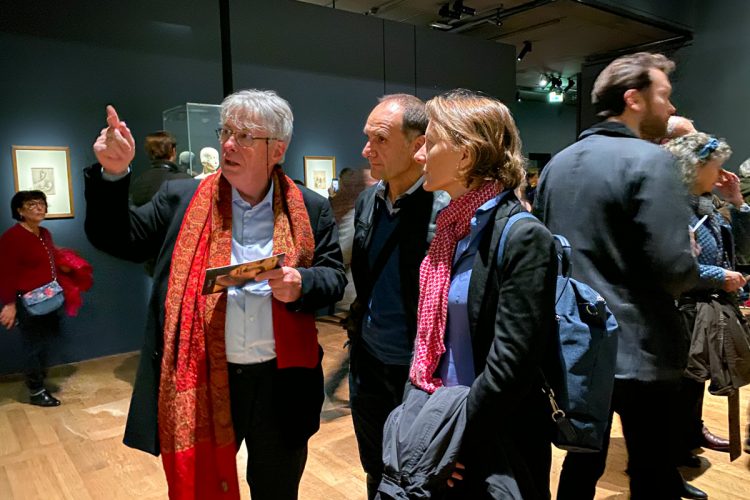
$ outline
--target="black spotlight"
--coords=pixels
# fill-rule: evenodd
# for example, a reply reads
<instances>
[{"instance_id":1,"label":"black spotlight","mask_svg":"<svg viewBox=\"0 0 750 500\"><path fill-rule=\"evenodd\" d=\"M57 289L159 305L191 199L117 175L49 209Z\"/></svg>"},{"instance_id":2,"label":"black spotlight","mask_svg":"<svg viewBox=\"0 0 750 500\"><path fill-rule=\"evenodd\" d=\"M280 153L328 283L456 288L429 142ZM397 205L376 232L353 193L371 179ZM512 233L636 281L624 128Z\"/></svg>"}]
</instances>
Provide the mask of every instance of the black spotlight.
<instances>
[{"instance_id":1,"label":"black spotlight","mask_svg":"<svg viewBox=\"0 0 750 500\"><path fill-rule=\"evenodd\" d=\"M476 15L476 9L463 5L463 0L456 0L452 9L460 14L465 14L469 16L473 16Z\"/></svg>"},{"instance_id":2,"label":"black spotlight","mask_svg":"<svg viewBox=\"0 0 750 500\"><path fill-rule=\"evenodd\" d=\"M462 15L472 16L476 15L476 9L463 5L463 0L456 0L451 8L450 2L443 4L439 10L438 15L443 18L456 19L456 20L461 19Z\"/></svg>"},{"instance_id":3,"label":"black spotlight","mask_svg":"<svg viewBox=\"0 0 750 500\"><path fill-rule=\"evenodd\" d=\"M562 80L560 77L554 76L550 76L549 80L550 82L550 88L551 90L555 90L562 91Z\"/></svg>"},{"instance_id":4,"label":"black spotlight","mask_svg":"<svg viewBox=\"0 0 750 500\"><path fill-rule=\"evenodd\" d=\"M566 92L567 92L572 89L575 85L575 80L571 79L573 78L568 78L568 82L564 90Z\"/></svg>"},{"instance_id":5,"label":"black spotlight","mask_svg":"<svg viewBox=\"0 0 750 500\"><path fill-rule=\"evenodd\" d=\"M523 41L523 46L517 57L517 61L521 61L528 53L532 51L532 43L529 41Z\"/></svg>"},{"instance_id":6,"label":"black spotlight","mask_svg":"<svg viewBox=\"0 0 750 500\"><path fill-rule=\"evenodd\" d=\"M460 13L458 17L455 16L451 8L449 3L444 3L441 7L438 13L439 16L443 18L456 18L460 17Z\"/></svg>"}]
</instances>

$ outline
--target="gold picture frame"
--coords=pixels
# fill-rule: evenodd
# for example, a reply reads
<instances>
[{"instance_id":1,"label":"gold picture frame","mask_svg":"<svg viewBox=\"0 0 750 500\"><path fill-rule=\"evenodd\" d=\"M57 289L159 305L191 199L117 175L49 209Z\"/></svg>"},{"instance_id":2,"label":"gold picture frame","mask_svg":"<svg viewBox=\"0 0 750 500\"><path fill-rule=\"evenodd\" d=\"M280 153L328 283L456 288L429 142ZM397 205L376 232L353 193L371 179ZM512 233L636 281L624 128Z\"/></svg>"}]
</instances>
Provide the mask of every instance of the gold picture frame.
<instances>
[{"instance_id":1,"label":"gold picture frame","mask_svg":"<svg viewBox=\"0 0 750 500\"><path fill-rule=\"evenodd\" d=\"M336 178L335 156L304 156L304 182L305 186L327 198L329 197L328 189L331 185L332 181Z\"/></svg>"},{"instance_id":2,"label":"gold picture frame","mask_svg":"<svg viewBox=\"0 0 750 500\"><path fill-rule=\"evenodd\" d=\"M74 217L74 210L72 189L69 147L39 146L22 146L12 145L12 151L15 192L26 190L38 190L44 192L47 198L48 210L46 218L50 219Z\"/></svg>"}]
</instances>

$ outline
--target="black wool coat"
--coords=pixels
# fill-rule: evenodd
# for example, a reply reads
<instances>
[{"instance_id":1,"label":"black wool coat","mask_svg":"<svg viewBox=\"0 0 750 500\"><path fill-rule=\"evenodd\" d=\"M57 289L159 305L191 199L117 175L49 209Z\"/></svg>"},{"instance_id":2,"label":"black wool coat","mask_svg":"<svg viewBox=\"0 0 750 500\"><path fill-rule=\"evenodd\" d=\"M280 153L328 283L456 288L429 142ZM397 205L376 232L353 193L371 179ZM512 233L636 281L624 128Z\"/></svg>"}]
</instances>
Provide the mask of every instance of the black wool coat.
<instances>
[{"instance_id":1,"label":"black wool coat","mask_svg":"<svg viewBox=\"0 0 750 500\"><path fill-rule=\"evenodd\" d=\"M163 342L164 308L173 249L187 208L198 186L194 179L167 181L149 203L137 208L128 205L129 175L117 181L107 181L102 178L100 164L85 169L85 194L87 202L85 228L88 238L95 247L118 258L139 262L156 257L153 288L149 303L145 337L138 368L125 431L124 444L158 456L160 450L157 423L159 382ZM312 312L336 302L342 297L346 283L337 229L328 200L300 185L316 242L313 263L310 268L298 268L302 278L302 298L286 307ZM313 369L295 368L277 371L278 381L284 389L276 391L284 396L279 402L279 417L289 431L289 440L304 441L318 430L320 412L323 400L323 374L319 365Z\"/></svg>"},{"instance_id":2,"label":"black wool coat","mask_svg":"<svg viewBox=\"0 0 750 500\"><path fill-rule=\"evenodd\" d=\"M153 162L149 169L142 173L131 183L130 190L131 199L134 205L139 206L143 205L149 201L158 191L162 184L168 180L183 179L193 179L190 175L180 170L178 166L172 162L164 160L158 160Z\"/></svg>"},{"instance_id":3,"label":"black wool coat","mask_svg":"<svg viewBox=\"0 0 750 500\"><path fill-rule=\"evenodd\" d=\"M644 381L678 381L687 363L688 340L675 305L675 297L695 286L698 278L697 264L691 253L688 231L689 213L687 193L672 155L662 148L639 138L622 123L608 120L582 132L577 142L557 154L543 170L537 189L535 212L553 233L565 236L572 245L572 277L588 284L604 297L619 323L616 378Z\"/></svg>"},{"instance_id":4,"label":"black wool coat","mask_svg":"<svg viewBox=\"0 0 750 500\"><path fill-rule=\"evenodd\" d=\"M496 215L498 222L486 225L474 262L467 300L469 324L476 375L467 399L467 422L462 453L468 476L466 498L509 498L508 482L514 483L524 499L549 499L549 475L551 463L551 408L541 390L541 371L553 388L559 387L561 370L554 306L557 274L556 254L553 236L539 221L530 218L520 220L509 230L501 262L497 262L498 248L490 248L493 231L501 234L508 217L523 210L513 193L508 193L498 205Z\"/></svg>"}]
</instances>

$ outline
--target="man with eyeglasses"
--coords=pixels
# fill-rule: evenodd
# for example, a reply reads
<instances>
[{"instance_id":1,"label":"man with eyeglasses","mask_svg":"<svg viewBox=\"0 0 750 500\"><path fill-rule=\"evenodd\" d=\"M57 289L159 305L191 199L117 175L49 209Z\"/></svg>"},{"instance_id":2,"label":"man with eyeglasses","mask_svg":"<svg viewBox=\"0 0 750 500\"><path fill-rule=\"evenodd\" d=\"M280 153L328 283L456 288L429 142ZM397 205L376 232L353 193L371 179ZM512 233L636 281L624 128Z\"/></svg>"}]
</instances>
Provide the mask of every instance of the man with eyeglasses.
<instances>
[{"instance_id":1,"label":"man with eyeglasses","mask_svg":"<svg viewBox=\"0 0 750 500\"><path fill-rule=\"evenodd\" d=\"M219 137L221 145L221 172L197 184L191 180L167 181L150 202L139 208L128 207L129 164L133 158L135 145L130 131L111 106L107 109L107 124L93 146L99 162L86 170L86 234L95 246L117 257L138 261L157 255L146 336L133 393L124 440L126 445L162 456L171 498L211 498L223 495L240 498L234 456L244 439L248 453L247 479L253 499L297 499L299 483L307 457L307 441L318 429L323 396L323 380L313 312L340 300L346 283L336 228L328 200L291 181L280 168L292 134L292 114L287 102L272 91L246 90L228 96L222 104ZM284 252L284 266L259 274L255 280L221 293L201 295L205 269L261 259Z\"/></svg>"}]
</instances>

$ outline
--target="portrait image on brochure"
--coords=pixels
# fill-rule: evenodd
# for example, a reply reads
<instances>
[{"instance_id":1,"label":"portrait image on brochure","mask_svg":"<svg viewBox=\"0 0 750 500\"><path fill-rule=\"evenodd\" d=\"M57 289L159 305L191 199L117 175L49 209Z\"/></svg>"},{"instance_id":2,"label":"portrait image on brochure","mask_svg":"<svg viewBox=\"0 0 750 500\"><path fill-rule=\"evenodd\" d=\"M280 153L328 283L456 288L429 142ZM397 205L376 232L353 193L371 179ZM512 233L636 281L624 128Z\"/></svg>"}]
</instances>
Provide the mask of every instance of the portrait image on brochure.
<instances>
[{"instance_id":1,"label":"portrait image on brochure","mask_svg":"<svg viewBox=\"0 0 750 500\"><path fill-rule=\"evenodd\" d=\"M240 287L245 285L249 281L254 280L259 273L280 267L283 265L285 254L279 253L262 259L225 266L207 269L202 290L202 294L206 295L221 292L230 287Z\"/></svg>"}]
</instances>

